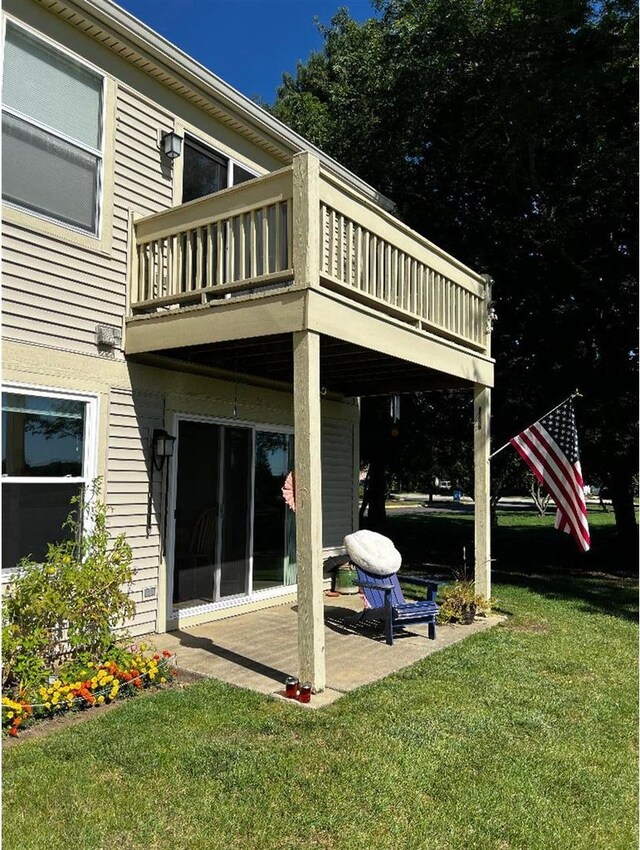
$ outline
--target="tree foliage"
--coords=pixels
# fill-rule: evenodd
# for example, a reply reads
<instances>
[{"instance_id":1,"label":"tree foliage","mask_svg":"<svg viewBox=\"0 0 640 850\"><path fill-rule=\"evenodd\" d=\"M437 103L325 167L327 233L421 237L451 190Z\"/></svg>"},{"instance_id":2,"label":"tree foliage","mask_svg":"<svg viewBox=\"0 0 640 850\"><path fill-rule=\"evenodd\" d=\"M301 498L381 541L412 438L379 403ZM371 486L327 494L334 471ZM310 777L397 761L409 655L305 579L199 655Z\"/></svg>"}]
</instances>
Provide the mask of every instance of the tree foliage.
<instances>
[{"instance_id":1,"label":"tree foliage","mask_svg":"<svg viewBox=\"0 0 640 850\"><path fill-rule=\"evenodd\" d=\"M636 526L630 494L637 460L637 287L637 2L631 0L377 0L375 16L359 25L342 9L323 30L324 46L283 80L273 112L391 198L402 220L472 267L493 275L499 320L494 331L493 352L496 358L493 430L496 445L526 427L578 387L584 395L577 405L583 468L588 480L610 486L619 529ZM494 475L500 477L501 455L495 460Z\"/></svg>"}]
</instances>

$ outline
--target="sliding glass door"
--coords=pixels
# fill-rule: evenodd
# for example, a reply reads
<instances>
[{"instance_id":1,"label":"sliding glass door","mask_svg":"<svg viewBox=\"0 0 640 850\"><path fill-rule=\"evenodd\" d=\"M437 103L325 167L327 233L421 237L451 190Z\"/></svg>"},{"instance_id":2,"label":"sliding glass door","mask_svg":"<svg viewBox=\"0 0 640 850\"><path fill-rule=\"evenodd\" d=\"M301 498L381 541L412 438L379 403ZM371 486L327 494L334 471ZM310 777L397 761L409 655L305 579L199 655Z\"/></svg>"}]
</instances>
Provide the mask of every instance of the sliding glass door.
<instances>
[{"instance_id":1,"label":"sliding glass door","mask_svg":"<svg viewBox=\"0 0 640 850\"><path fill-rule=\"evenodd\" d=\"M220 455L222 435L222 428L215 424L182 420L179 424L178 436L176 502L175 515L173 602L180 607L196 605L214 601L216 597L215 581L218 558L220 491Z\"/></svg>"},{"instance_id":2,"label":"sliding glass door","mask_svg":"<svg viewBox=\"0 0 640 850\"><path fill-rule=\"evenodd\" d=\"M223 429L222 477L222 489L220 507L220 534L221 538L219 580L219 598L247 594L248 587L251 487L252 430L249 428L225 427Z\"/></svg>"},{"instance_id":3,"label":"sliding glass door","mask_svg":"<svg viewBox=\"0 0 640 850\"><path fill-rule=\"evenodd\" d=\"M246 598L254 594L294 584L296 579L295 550L295 515L282 498L282 486L293 465L293 435L250 426L180 419L178 426L177 470L175 488L175 521L173 561L173 607L182 610L220 602L233 597Z\"/></svg>"}]
</instances>

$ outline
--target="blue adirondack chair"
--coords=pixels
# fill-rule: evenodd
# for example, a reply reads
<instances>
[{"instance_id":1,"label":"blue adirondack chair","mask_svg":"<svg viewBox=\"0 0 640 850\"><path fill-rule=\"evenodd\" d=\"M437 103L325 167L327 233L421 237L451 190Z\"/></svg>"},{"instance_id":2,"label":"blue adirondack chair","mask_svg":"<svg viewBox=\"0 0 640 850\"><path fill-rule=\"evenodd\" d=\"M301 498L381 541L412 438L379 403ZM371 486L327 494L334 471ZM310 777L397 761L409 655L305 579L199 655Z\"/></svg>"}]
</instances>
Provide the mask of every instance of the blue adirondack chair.
<instances>
[{"instance_id":1,"label":"blue adirondack chair","mask_svg":"<svg viewBox=\"0 0 640 850\"><path fill-rule=\"evenodd\" d=\"M356 584L362 588L368 605L360 616L360 620L370 619L384 620L386 641L389 646L394 644L394 630L412 623L428 623L428 637L434 640L436 636L436 618L439 608L435 600L437 592L437 582L411 576L400 576L396 573L386 576L377 576L367 572L356 564L354 564L357 574ZM400 579L414 585L427 587L427 595L424 601L406 602L400 584Z\"/></svg>"}]
</instances>

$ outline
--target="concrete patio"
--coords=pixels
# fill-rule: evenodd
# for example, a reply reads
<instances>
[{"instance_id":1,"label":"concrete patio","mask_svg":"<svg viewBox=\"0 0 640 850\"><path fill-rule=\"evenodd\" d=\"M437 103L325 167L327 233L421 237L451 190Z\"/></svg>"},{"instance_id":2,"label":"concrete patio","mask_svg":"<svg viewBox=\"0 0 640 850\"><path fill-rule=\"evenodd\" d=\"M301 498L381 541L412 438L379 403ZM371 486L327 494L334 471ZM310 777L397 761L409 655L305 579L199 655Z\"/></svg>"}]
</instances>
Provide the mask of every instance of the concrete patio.
<instances>
[{"instance_id":1,"label":"concrete patio","mask_svg":"<svg viewBox=\"0 0 640 850\"><path fill-rule=\"evenodd\" d=\"M241 614L198 627L151 636L158 648L175 652L177 668L265 694L281 697L286 676L298 674L298 621L296 605L286 604L261 611ZM471 625L447 625L438 627L436 641L427 639L427 626L418 625L409 627L397 636L392 648L385 643L382 627L374 623L357 624L357 617L362 608L362 600L356 595L329 597L324 595L327 685L323 693L315 694L306 708L319 708L329 704L350 691L383 678L473 634L499 624L504 618L495 615L478 619Z\"/></svg>"}]
</instances>

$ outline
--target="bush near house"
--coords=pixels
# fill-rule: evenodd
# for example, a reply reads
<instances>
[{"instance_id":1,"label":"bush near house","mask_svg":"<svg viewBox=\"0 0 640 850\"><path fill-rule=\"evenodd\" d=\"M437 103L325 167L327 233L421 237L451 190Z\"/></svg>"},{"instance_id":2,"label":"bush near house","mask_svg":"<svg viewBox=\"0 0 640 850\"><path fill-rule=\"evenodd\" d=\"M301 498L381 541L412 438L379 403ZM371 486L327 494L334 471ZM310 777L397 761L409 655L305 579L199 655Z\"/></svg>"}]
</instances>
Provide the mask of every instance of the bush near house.
<instances>
[{"instance_id":1,"label":"bush near house","mask_svg":"<svg viewBox=\"0 0 640 850\"><path fill-rule=\"evenodd\" d=\"M132 553L123 534L112 538L107 528L107 506L100 500L100 482L96 481L83 505L78 497L72 500L70 513L63 527L64 541L49 545L43 564L26 558L20 562L15 576L5 589L2 601L2 689L2 726L15 736L20 725L33 718L50 716L64 711L99 705L153 684L163 684L171 680L170 654L152 654L146 646L125 648L130 638L121 628L135 612L135 605L128 592L132 577Z\"/></svg>"}]
</instances>

